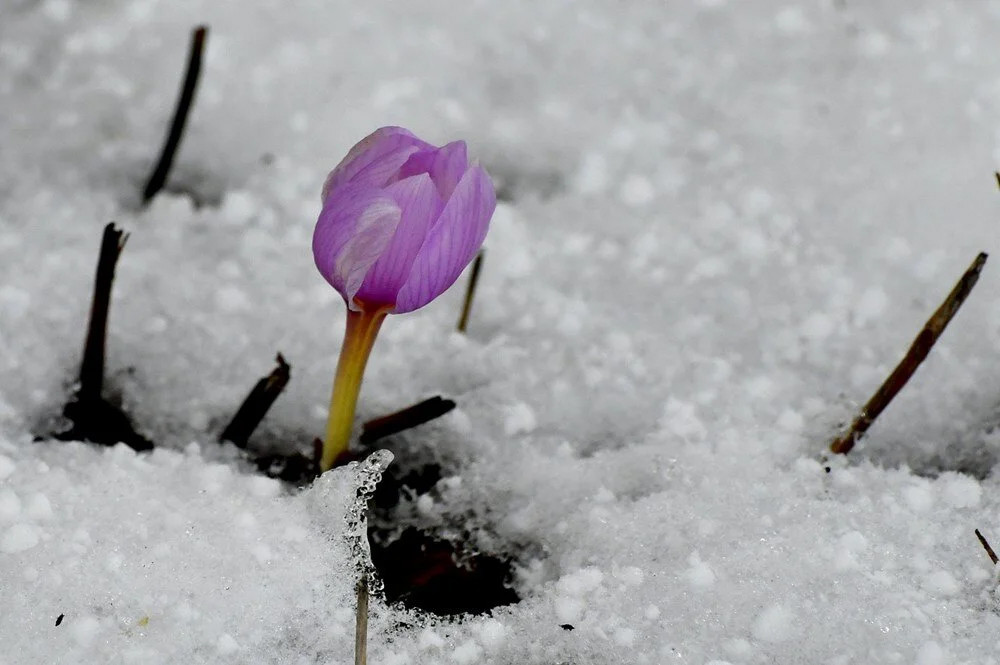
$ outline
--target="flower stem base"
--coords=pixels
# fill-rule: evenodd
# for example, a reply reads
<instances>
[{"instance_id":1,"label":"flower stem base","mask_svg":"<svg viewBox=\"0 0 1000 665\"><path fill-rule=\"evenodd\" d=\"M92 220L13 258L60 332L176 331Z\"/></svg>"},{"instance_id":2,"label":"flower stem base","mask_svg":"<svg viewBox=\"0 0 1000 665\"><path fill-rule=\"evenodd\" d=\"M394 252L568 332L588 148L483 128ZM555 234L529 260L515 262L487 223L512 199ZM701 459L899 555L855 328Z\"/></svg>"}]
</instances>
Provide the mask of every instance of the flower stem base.
<instances>
[{"instance_id":1,"label":"flower stem base","mask_svg":"<svg viewBox=\"0 0 1000 665\"><path fill-rule=\"evenodd\" d=\"M337 367L320 463L320 472L326 472L348 451L358 397L366 364L378 332L390 308L378 308L366 309L363 305L360 311L348 310L345 335Z\"/></svg>"}]
</instances>

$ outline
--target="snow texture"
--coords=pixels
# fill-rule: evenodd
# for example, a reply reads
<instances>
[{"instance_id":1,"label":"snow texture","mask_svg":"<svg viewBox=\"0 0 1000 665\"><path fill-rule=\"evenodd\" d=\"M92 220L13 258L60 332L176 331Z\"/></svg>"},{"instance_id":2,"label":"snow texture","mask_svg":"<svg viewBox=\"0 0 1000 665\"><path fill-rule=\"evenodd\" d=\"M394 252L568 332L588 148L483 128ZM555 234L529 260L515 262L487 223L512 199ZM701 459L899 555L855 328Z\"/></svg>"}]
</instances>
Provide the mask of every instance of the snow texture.
<instances>
[{"instance_id":1,"label":"snow texture","mask_svg":"<svg viewBox=\"0 0 1000 665\"><path fill-rule=\"evenodd\" d=\"M7 0L0 28L0 663L345 663L353 653L354 585L366 564L355 494L387 460L333 472L300 492L263 478L214 438L279 349L292 364L293 379L254 438L264 446L300 448L321 432L344 318L342 302L311 265L310 242L324 176L352 144L378 126L400 124L438 144L461 138L496 180L500 195L468 335L455 334L461 285L423 310L387 320L369 365L358 416L363 421L439 393L458 402L455 412L400 437L413 459L442 463L445 478L413 509L427 524L462 531L483 551L516 556L518 603L482 616L438 620L372 599L369 663L519 663L997 663L997 574L972 532L1000 542L1000 290L1000 271L992 265L918 373L848 458L824 460L825 447L872 393L977 252L997 250L1000 3L995 0L600 2L201 2ZM50 440L78 367L101 228L112 219L132 233L118 266L110 318L107 389L158 447L150 454ZM211 25L201 87L168 189L143 209L138 196L170 119L190 28Z\"/></svg>"}]
</instances>

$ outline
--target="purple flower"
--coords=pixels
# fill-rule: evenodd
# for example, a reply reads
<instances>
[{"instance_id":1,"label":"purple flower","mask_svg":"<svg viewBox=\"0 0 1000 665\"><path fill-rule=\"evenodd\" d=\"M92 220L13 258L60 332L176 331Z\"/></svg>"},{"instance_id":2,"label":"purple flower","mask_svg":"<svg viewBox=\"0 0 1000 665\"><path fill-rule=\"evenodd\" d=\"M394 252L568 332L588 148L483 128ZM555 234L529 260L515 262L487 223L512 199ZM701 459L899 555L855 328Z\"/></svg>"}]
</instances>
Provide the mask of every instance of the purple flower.
<instances>
[{"instance_id":1,"label":"purple flower","mask_svg":"<svg viewBox=\"0 0 1000 665\"><path fill-rule=\"evenodd\" d=\"M469 164L464 141L456 141L439 148L424 142L400 127L383 127L359 142L328 176L322 192L323 207L314 232L313 251L317 267L326 280L342 294L348 307L345 334L335 376L329 415L319 463L320 471L327 471L348 455L352 424L366 363L386 314L410 312L425 305L451 286L482 245L496 204L493 184L483 169Z\"/></svg>"},{"instance_id":2,"label":"purple flower","mask_svg":"<svg viewBox=\"0 0 1000 665\"><path fill-rule=\"evenodd\" d=\"M322 195L323 207L313 235L314 260L323 277L343 296L350 310L377 308L396 313L410 312L427 304L451 286L482 245L495 207L495 192L490 178L481 167L469 165L465 142L455 141L439 148L425 142L401 127L382 127L355 145L327 178Z\"/></svg>"}]
</instances>

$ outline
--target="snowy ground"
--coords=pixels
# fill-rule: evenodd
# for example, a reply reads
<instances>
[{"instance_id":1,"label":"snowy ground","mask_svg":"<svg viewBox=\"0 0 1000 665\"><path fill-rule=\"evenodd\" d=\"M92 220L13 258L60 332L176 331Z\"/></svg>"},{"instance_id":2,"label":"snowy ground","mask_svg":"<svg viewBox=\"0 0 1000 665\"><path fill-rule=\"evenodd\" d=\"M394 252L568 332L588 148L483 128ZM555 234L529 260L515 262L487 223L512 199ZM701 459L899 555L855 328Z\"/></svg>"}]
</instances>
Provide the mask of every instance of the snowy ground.
<instances>
[{"instance_id":1,"label":"snowy ground","mask_svg":"<svg viewBox=\"0 0 1000 665\"><path fill-rule=\"evenodd\" d=\"M972 533L976 527L1000 543L1000 371L1000 268L988 264L979 285L918 374L848 459L821 461L826 445L884 377L978 250L996 251L1000 146L1000 2L918 1L487 2L237 3L5 0L0 7L0 663L345 663L353 652L353 556L345 536L357 471L338 470L300 493L258 475L214 438L279 348L292 364L292 381L255 438L301 446L321 431L343 322L342 304L313 268L309 244L323 178L351 144L379 125L402 124L434 143L462 137L503 187L469 335L452 333L461 295L457 287L423 311L387 321L366 375L359 421L440 393L459 402L456 412L399 438L416 456L444 462L449 477L413 510L426 526L466 529L484 550L517 555L519 603L484 616L447 620L413 616L373 599L369 662L392 663L998 663L1000 640L997 575ZM108 386L158 448L153 454L31 439L54 430L76 375L101 227L113 219L132 233L118 268L109 339ZM137 197L171 116L190 28L211 26L202 86L168 192L141 210Z\"/></svg>"}]
</instances>

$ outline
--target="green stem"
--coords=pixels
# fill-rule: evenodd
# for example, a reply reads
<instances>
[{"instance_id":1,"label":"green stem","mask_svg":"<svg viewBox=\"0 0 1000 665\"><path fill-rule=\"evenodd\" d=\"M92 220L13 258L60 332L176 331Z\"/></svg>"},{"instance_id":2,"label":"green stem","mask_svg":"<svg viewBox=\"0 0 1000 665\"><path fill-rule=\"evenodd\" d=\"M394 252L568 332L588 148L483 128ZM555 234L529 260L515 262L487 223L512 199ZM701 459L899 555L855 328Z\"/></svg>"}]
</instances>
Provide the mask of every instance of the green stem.
<instances>
[{"instance_id":1,"label":"green stem","mask_svg":"<svg viewBox=\"0 0 1000 665\"><path fill-rule=\"evenodd\" d=\"M348 310L345 335L336 371L320 465L321 473L329 470L344 453L348 451L357 401L366 364L380 327L390 308L365 309L363 305L361 311Z\"/></svg>"}]
</instances>

